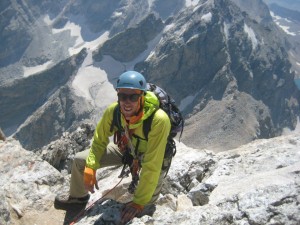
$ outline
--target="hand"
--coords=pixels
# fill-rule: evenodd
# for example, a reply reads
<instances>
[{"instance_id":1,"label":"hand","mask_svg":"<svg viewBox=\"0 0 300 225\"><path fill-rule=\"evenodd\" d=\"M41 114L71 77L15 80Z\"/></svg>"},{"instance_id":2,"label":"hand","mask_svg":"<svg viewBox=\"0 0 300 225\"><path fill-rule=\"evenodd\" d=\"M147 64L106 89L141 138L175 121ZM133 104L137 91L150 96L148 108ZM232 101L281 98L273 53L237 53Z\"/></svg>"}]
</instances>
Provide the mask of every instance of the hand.
<instances>
[{"instance_id":1,"label":"hand","mask_svg":"<svg viewBox=\"0 0 300 225\"><path fill-rule=\"evenodd\" d=\"M121 223L125 224L126 223L131 220L138 214L142 212L144 208L144 206L136 204L137 203L131 202L127 204L126 204L122 211L121 216Z\"/></svg>"},{"instance_id":2,"label":"hand","mask_svg":"<svg viewBox=\"0 0 300 225\"><path fill-rule=\"evenodd\" d=\"M99 189L96 178L96 171L93 169L86 167L85 166L84 175L84 185L86 190L92 192L90 193L94 193L94 184L96 188L98 191Z\"/></svg>"}]
</instances>

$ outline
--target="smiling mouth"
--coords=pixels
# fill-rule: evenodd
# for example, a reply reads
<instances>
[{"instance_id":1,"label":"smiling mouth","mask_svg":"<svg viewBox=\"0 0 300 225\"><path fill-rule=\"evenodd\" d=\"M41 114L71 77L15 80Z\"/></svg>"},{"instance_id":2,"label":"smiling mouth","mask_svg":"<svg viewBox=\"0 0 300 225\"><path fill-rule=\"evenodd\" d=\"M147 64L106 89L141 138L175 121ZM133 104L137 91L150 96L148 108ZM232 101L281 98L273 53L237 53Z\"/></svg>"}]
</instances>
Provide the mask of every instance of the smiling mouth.
<instances>
[{"instance_id":1,"label":"smiling mouth","mask_svg":"<svg viewBox=\"0 0 300 225\"><path fill-rule=\"evenodd\" d=\"M123 110L129 112L133 109L126 109L126 108Z\"/></svg>"},{"instance_id":2,"label":"smiling mouth","mask_svg":"<svg viewBox=\"0 0 300 225\"><path fill-rule=\"evenodd\" d=\"M131 111L132 111L132 107L128 107L124 106L123 109L123 110L128 112Z\"/></svg>"}]
</instances>

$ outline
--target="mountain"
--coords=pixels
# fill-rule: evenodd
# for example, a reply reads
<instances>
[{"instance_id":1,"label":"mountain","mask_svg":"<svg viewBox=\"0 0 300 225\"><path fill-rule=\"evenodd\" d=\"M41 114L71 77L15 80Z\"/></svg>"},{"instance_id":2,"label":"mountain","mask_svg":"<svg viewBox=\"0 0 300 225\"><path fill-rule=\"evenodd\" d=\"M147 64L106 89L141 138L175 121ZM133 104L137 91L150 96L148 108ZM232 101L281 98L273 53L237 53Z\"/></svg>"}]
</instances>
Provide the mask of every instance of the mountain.
<instances>
[{"instance_id":1,"label":"mountain","mask_svg":"<svg viewBox=\"0 0 300 225\"><path fill-rule=\"evenodd\" d=\"M105 1L89 0L55 1L46 0L14 1L2 0L0 4L1 15L0 26L0 126L8 138L0 144L0 224L69 224L82 208L64 211L53 208L54 197L58 192L67 193L72 160L76 153L89 148L95 127L107 106L116 100L115 84L118 76L126 70L134 69L143 73L147 79L163 88L176 100L185 118L185 127L181 143L177 142L177 153L174 158L161 195L155 207L149 209L149 215L134 219L131 224L300 224L299 179L299 144L300 92L293 80L299 76L299 65L298 1L271 0L265 3L261 0L118 0ZM105 197L109 199L97 204L79 219L76 224L118 224L122 204L132 197L126 192L131 177L125 179ZM119 182L120 169L105 168L97 171L100 190L92 195L89 204L100 198Z\"/></svg>"},{"instance_id":2,"label":"mountain","mask_svg":"<svg viewBox=\"0 0 300 225\"><path fill-rule=\"evenodd\" d=\"M264 2L265 2L269 5L275 4L284 8L292 10L300 11L300 1L298 0L264 0Z\"/></svg>"},{"instance_id":3,"label":"mountain","mask_svg":"<svg viewBox=\"0 0 300 225\"><path fill-rule=\"evenodd\" d=\"M300 79L300 41L300 1L289 1L275 0L265 1L267 2L271 12L274 21L285 33L290 46L288 48L289 58L292 65L292 70L294 70L296 79Z\"/></svg>"},{"instance_id":4,"label":"mountain","mask_svg":"<svg viewBox=\"0 0 300 225\"><path fill-rule=\"evenodd\" d=\"M180 106L186 119L185 131L182 140L191 147L208 148L220 151L233 148L259 138L268 138L281 135L285 128L295 129L299 115L299 91L294 82L294 76L288 56L289 43L281 29L274 23L266 5L261 1L232 1L226 0L178 1L116 1L102 2L90 0L86 1L79 0L55 2L44 0L27 2L3 1L0 6L5 18L0 24L2 49L0 75L0 125L6 136L12 135L19 140L24 148L36 151L58 138L66 131L75 131L81 121L97 123L107 105L116 100L114 88L117 76L125 70L134 69L143 73L149 81L155 83L168 91Z\"/></svg>"}]
</instances>

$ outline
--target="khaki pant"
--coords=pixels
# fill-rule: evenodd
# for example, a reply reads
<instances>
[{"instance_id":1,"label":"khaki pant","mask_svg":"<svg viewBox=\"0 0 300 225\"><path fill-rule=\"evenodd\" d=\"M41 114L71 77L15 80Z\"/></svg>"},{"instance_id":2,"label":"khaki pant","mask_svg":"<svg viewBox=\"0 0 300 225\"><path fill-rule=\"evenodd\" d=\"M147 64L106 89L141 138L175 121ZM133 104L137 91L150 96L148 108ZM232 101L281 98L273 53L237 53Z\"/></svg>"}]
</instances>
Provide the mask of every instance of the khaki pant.
<instances>
[{"instance_id":1,"label":"khaki pant","mask_svg":"<svg viewBox=\"0 0 300 225\"><path fill-rule=\"evenodd\" d=\"M88 192L85 190L84 185L83 178L83 174L86 162L86 158L88 157L89 151L90 150L86 150L76 154L74 159L73 162L71 174L70 191L70 196L75 197L81 197L85 196ZM122 166L122 155L117 146L116 144L110 143L107 147L107 149L105 153L104 153L100 162L101 167L113 166L117 166L118 165ZM164 178L167 171L163 170L162 171L159 178L158 184L150 202L148 203L150 204L156 201L159 196L160 192L162 188Z\"/></svg>"}]
</instances>

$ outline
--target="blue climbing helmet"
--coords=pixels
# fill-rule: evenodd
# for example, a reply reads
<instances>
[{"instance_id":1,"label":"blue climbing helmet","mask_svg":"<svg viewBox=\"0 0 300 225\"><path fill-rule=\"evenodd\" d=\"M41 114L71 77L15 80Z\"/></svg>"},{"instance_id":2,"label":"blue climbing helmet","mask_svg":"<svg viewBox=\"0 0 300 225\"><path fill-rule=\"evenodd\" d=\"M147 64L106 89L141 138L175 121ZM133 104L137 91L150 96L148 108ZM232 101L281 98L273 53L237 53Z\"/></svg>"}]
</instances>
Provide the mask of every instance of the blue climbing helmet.
<instances>
[{"instance_id":1,"label":"blue climbing helmet","mask_svg":"<svg viewBox=\"0 0 300 225\"><path fill-rule=\"evenodd\" d=\"M122 73L117 81L117 85L116 89L125 88L143 90L141 91L146 92L147 88L147 84L145 79L143 75L138 72L134 71L128 71L123 73Z\"/></svg>"}]
</instances>

